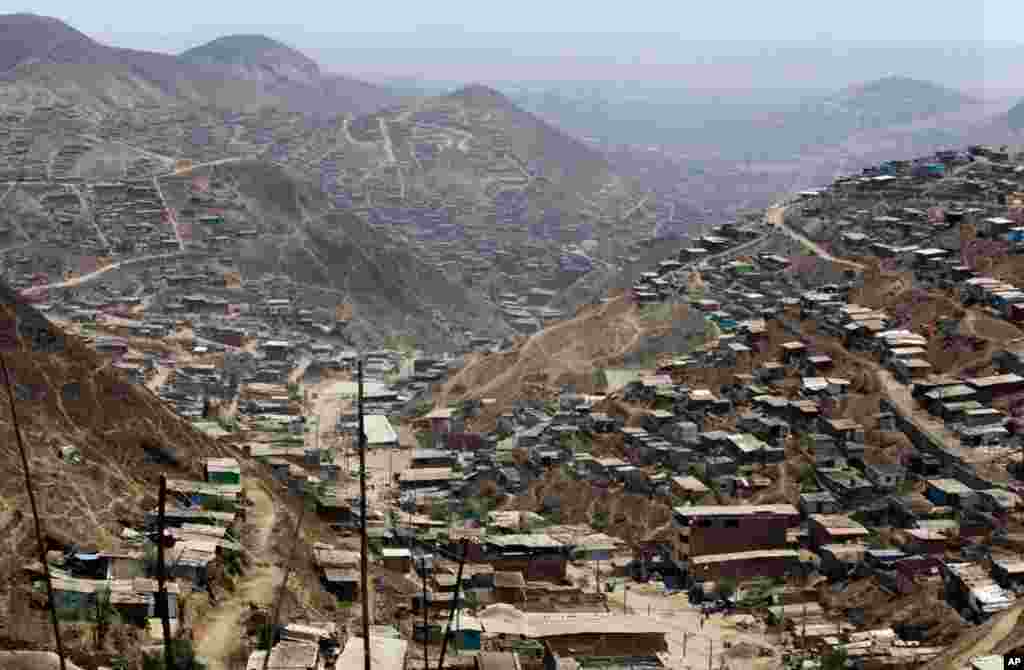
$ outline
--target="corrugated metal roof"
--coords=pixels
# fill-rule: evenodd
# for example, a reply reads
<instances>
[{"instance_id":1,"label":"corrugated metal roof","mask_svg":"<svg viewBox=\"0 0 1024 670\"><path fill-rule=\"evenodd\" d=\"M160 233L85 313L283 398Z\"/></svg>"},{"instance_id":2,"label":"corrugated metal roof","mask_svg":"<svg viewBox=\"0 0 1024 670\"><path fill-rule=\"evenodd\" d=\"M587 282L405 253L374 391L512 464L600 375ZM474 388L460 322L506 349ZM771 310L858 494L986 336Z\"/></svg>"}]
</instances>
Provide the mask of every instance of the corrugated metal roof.
<instances>
[{"instance_id":1,"label":"corrugated metal roof","mask_svg":"<svg viewBox=\"0 0 1024 670\"><path fill-rule=\"evenodd\" d=\"M794 506L787 504L778 504L774 505L721 505L685 506L673 508L675 513L685 517L712 516L730 516L764 514L787 515L798 516L799 512Z\"/></svg>"},{"instance_id":2,"label":"corrugated metal roof","mask_svg":"<svg viewBox=\"0 0 1024 670\"><path fill-rule=\"evenodd\" d=\"M667 634L672 630L668 623L638 615L623 616L618 614L599 613L525 613L509 605L499 604L490 606L481 611L478 617L486 633L493 634L503 634L522 635L528 638L541 638L574 635L607 634L636 635Z\"/></svg>"},{"instance_id":3,"label":"corrugated metal roof","mask_svg":"<svg viewBox=\"0 0 1024 670\"><path fill-rule=\"evenodd\" d=\"M486 542L501 547L509 547L522 546L534 548L559 548L567 546L561 542L545 534L509 534L505 535L495 535L486 537Z\"/></svg>"},{"instance_id":4,"label":"corrugated metal roof","mask_svg":"<svg viewBox=\"0 0 1024 670\"><path fill-rule=\"evenodd\" d=\"M369 446L381 444L397 444L398 440L397 434L391 425L387 417L383 415L372 414L364 416L364 432L366 433L367 445Z\"/></svg>"},{"instance_id":5,"label":"corrugated metal roof","mask_svg":"<svg viewBox=\"0 0 1024 670\"><path fill-rule=\"evenodd\" d=\"M800 555L798 551L786 549L777 549L773 550L762 550L721 554L715 554L690 557L690 563L694 565L700 565L745 560L751 560L763 558L790 558L798 561Z\"/></svg>"}]
</instances>

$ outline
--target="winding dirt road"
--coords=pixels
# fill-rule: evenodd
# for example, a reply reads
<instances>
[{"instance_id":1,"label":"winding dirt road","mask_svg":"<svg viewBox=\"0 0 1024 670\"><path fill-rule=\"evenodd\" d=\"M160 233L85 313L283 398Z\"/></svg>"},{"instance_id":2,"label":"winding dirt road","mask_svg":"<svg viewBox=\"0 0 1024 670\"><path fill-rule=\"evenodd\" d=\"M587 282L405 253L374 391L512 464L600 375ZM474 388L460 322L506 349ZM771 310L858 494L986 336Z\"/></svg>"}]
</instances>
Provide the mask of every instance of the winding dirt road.
<instances>
[{"instance_id":1,"label":"winding dirt road","mask_svg":"<svg viewBox=\"0 0 1024 670\"><path fill-rule=\"evenodd\" d=\"M272 603L275 585L279 583L282 575L277 567L260 558L266 555L272 530L276 522L276 512L271 498L263 488L253 483L245 492L255 503L248 511L247 525L255 530L250 554L254 560L247 572L239 578L234 592L207 614L203 623L196 628L196 654L207 660L209 670L229 670L225 662L237 646L243 635L241 618L251 602L261 607L269 607Z\"/></svg>"},{"instance_id":2,"label":"winding dirt road","mask_svg":"<svg viewBox=\"0 0 1024 670\"><path fill-rule=\"evenodd\" d=\"M767 220L781 232L800 244L809 249L817 256L835 263L862 270L867 269L864 265L851 261L834 257L817 244L785 223L785 212L787 208L781 205L777 205L768 209L766 216Z\"/></svg>"}]
</instances>

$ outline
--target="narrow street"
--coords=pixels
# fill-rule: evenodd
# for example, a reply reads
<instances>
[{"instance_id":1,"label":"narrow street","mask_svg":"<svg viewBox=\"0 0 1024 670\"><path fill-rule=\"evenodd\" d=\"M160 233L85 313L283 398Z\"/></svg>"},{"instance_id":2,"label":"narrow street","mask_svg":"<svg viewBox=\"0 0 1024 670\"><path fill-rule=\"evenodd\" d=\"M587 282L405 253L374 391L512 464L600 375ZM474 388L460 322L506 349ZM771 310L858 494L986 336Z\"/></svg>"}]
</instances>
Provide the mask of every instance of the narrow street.
<instances>
[{"instance_id":1,"label":"narrow street","mask_svg":"<svg viewBox=\"0 0 1024 670\"><path fill-rule=\"evenodd\" d=\"M280 569L261 558L266 555L272 530L276 522L276 514L272 500L265 490L257 485L245 490L254 503L248 511L247 526L254 530L250 552L253 561L246 573L238 579L235 591L225 600L219 602L215 608L207 613L202 623L197 624L195 631L196 654L207 661L209 670L229 670L225 662L245 635L242 629L242 617L250 602L260 607L268 607L272 604L275 588L279 584L283 574Z\"/></svg>"},{"instance_id":2,"label":"narrow street","mask_svg":"<svg viewBox=\"0 0 1024 670\"><path fill-rule=\"evenodd\" d=\"M126 259L105 266L85 275L64 281L31 288L31 292L41 291L47 289L68 288L87 283L107 273L124 266L139 263L173 259L182 257L181 252L172 252L172 253L152 255Z\"/></svg>"},{"instance_id":3,"label":"narrow street","mask_svg":"<svg viewBox=\"0 0 1024 670\"><path fill-rule=\"evenodd\" d=\"M651 618L668 625L670 631L666 637L668 652L663 662L674 670L702 670L708 667L720 668L723 660L730 670L773 670L780 667L781 658L777 655L745 658L728 656L728 647L742 643L761 649L772 649L778 655L781 645L777 636L771 636L751 630L742 630L739 623L745 617L714 614L701 625L701 610L690 604L686 593L665 594L658 592L653 582L645 584L626 580L630 590L624 593L621 583L617 584L614 591L607 593L609 610L612 615L637 615ZM592 570L589 566L584 568L570 568L570 578L585 575L592 579ZM602 586L607 582L602 574ZM708 665L710 653L712 665Z\"/></svg>"},{"instance_id":4,"label":"narrow street","mask_svg":"<svg viewBox=\"0 0 1024 670\"><path fill-rule=\"evenodd\" d=\"M169 207L165 197L159 184L159 178L154 175L152 181L163 207L167 212L169 217L169 221L171 225L180 249L184 251L185 246L174 210Z\"/></svg>"},{"instance_id":5,"label":"narrow street","mask_svg":"<svg viewBox=\"0 0 1024 670\"><path fill-rule=\"evenodd\" d=\"M317 419L321 446L330 445L337 447L335 461L342 469L342 475L339 479L338 490L346 495L358 495L359 479L349 474L358 469L358 452L354 440L349 436L335 436L335 427L340 413L353 411L355 399L341 397L342 388L355 382L347 379L329 379L309 387L310 395L314 396L310 418ZM382 511L386 505L390 506L387 500L394 473L400 472L409 466L415 438L407 426L393 426L399 436L400 449L367 449L366 458L367 480L367 501L370 508ZM309 431L306 440L316 440L316 431Z\"/></svg>"},{"instance_id":6,"label":"narrow street","mask_svg":"<svg viewBox=\"0 0 1024 670\"><path fill-rule=\"evenodd\" d=\"M774 206L768 209L766 219L781 232L811 251L816 255L832 262L862 270L866 269L862 264L834 257L817 244L785 223L785 213L787 208L783 206Z\"/></svg>"},{"instance_id":7,"label":"narrow street","mask_svg":"<svg viewBox=\"0 0 1024 670\"><path fill-rule=\"evenodd\" d=\"M79 200L82 216L91 223L103 247L110 253L111 247L100 225L92 211L87 199L79 186L72 184L71 188Z\"/></svg>"}]
</instances>

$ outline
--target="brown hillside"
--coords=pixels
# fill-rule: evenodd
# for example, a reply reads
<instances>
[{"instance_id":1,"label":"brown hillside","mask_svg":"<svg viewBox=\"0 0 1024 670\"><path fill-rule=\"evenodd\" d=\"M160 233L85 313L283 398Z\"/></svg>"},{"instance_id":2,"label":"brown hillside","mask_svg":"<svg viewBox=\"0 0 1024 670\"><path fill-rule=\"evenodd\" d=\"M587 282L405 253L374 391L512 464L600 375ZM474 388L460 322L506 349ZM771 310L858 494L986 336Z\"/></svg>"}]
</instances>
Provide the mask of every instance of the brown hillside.
<instances>
[{"instance_id":1,"label":"brown hillside","mask_svg":"<svg viewBox=\"0 0 1024 670\"><path fill-rule=\"evenodd\" d=\"M0 326L5 344L4 358L18 391L17 412L35 486L37 503L52 549L74 542L78 547L116 548L123 521L135 523L156 503L156 482L161 472L178 477L200 477L200 458L222 450L169 410L157 397L143 387L128 382L75 336L65 334L24 303L7 287L0 284ZM4 636L10 579L17 567L34 558L36 550L32 519L6 389L0 387L0 425L2 432L0 457L6 476L0 478L0 542L3 550L0 562L0 637ZM71 445L80 450L81 463L73 464L60 459L60 448Z\"/></svg>"},{"instance_id":2,"label":"brown hillside","mask_svg":"<svg viewBox=\"0 0 1024 670\"><path fill-rule=\"evenodd\" d=\"M438 398L439 406L444 406L449 400L493 398L497 401L475 421L474 429L486 430L492 428L499 414L509 410L517 399L540 395L540 399L553 399L562 385L573 384L578 392L597 393L601 391L594 382L593 373L600 368L617 364L621 357L635 348L645 335L655 332L663 324L641 318L637 309L625 296L619 296L602 305L583 307L575 317L538 332L508 352L475 357L443 386Z\"/></svg>"}]
</instances>

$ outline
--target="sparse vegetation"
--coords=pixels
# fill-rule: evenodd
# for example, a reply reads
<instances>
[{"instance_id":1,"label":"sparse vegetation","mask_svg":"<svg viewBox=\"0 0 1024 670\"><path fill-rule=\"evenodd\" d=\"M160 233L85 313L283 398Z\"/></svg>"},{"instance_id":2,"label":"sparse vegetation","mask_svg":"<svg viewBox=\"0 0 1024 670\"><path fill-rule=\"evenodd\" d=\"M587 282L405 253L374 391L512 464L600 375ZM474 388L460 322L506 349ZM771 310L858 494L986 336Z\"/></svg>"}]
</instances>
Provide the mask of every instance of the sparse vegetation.
<instances>
[{"instance_id":1,"label":"sparse vegetation","mask_svg":"<svg viewBox=\"0 0 1024 670\"><path fill-rule=\"evenodd\" d=\"M579 430L578 432L563 434L560 438L561 446L575 454L585 454L591 452L593 444L593 438L588 434Z\"/></svg>"},{"instance_id":2,"label":"sparse vegetation","mask_svg":"<svg viewBox=\"0 0 1024 670\"><path fill-rule=\"evenodd\" d=\"M430 518L435 521L448 521L450 516L450 511L446 502L442 501L435 501L432 505L430 514Z\"/></svg>"},{"instance_id":3,"label":"sparse vegetation","mask_svg":"<svg viewBox=\"0 0 1024 670\"><path fill-rule=\"evenodd\" d=\"M664 302L662 303L656 303L643 306L639 311L639 316L644 320L650 322L656 322L671 321L673 317L673 309L674 305L670 302Z\"/></svg>"},{"instance_id":4,"label":"sparse vegetation","mask_svg":"<svg viewBox=\"0 0 1024 670\"><path fill-rule=\"evenodd\" d=\"M422 431L415 433L416 444L421 448L429 448L433 446L433 437L431 431Z\"/></svg>"},{"instance_id":5,"label":"sparse vegetation","mask_svg":"<svg viewBox=\"0 0 1024 670\"><path fill-rule=\"evenodd\" d=\"M404 356L412 355L416 349L416 344L415 340L412 336L405 334L393 334L384 337L384 348L391 349L399 352Z\"/></svg>"},{"instance_id":6,"label":"sparse vegetation","mask_svg":"<svg viewBox=\"0 0 1024 670\"><path fill-rule=\"evenodd\" d=\"M813 492L818 490L818 485L813 466L804 464L800 469L798 479L800 486L801 492Z\"/></svg>"},{"instance_id":7,"label":"sparse vegetation","mask_svg":"<svg viewBox=\"0 0 1024 670\"><path fill-rule=\"evenodd\" d=\"M169 670L179 670L184 667L193 670L208 670L208 666L197 658L191 640L184 638L179 638L171 641L173 664L178 667ZM162 651L158 653L147 653L143 655L142 670L168 670L164 662L164 657Z\"/></svg>"},{"instance_id":8,"label":"sparse vegetation","mask_svg":"<svg viewBox=\"0 0 1024 670\"><path fill-rule=\"evenodd\" d=\"M97 650L102 650L111 625L121 623L121 618L114 608L111 601L111 591L109 587L104 587L95 592L95 606L91 614L90 620L95 624L95 642Z\"/></svg>"},{"instance_id":9,"label":"sparse vegetation","mask_svg":"<svg viewBox=\"0 0 1024 670\"><path fill-rule=\"evenodd\" d=\"M717 581L715 586L716 590L716 594L719 598L727 600L731 598L735 595L737 587L736 581L730 578L722 578Z\"/></svg>"},{"instance_id":10,"label":"sparse vegetation","mask_svg":"<svg viewBox=\"0 0 1024 670\"><path fill-rule=\"evenodd\" d=\"M425 401L420 403L419 403L412 409L411 414L412 417L417 418L423 417L431 411L433 407L433 403L430 401Z\"/></svg>"},{"instance_id":11,"label":"sparse vegetation","mask_svg":"<svg viewBox=\"0 0 1024 670\"><path fill-rule=\"evenodd\" d=\"M848 655L845 649L840 647L833 647L823 654L821 658L821 665L820 670L845 670L847 665Z\"/></svg>"}]
</instances>

